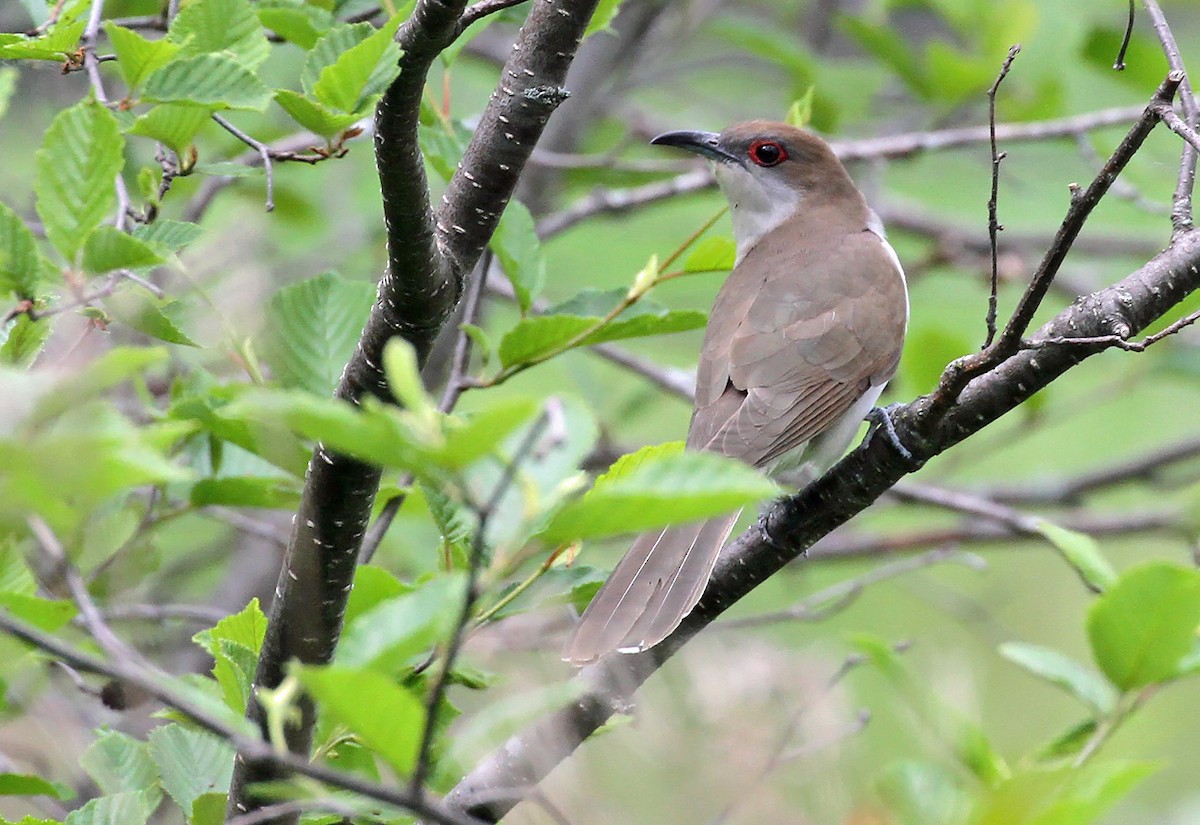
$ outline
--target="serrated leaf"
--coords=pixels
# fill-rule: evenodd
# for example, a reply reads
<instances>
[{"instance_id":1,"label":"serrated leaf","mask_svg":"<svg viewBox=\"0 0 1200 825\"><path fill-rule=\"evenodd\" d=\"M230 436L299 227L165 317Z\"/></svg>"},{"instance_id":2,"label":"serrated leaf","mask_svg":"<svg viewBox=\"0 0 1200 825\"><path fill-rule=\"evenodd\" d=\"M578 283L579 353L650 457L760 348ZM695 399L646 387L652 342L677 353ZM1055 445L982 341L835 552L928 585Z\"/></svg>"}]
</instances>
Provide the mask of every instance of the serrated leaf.
<instances>
[{"instance_id":1,"label":"serrated leaf","mask_svg":"<svg viewBox=\"0 0 1200 825\"><path fill-rule=\"evenodd\" d=\"M44 317L35 321L27 314L21 314L0 331L0 364L10 365L21 369L27 369L32 365L43 348L52 328L52 319Z\"/></svg>"},{"instance_id":2,"label":"serrated leaf","mask_svg":"<svg viewBox=\"0 0 1200 825\"><path fill-rule=\"evenodd\" d=\"M133 236L146 243L170 250L176 251L189 245L203 235L203 230L198 224L161 218L152 223L140 225L133 230Z\"/></svg>"},{"instance_id":3,"label":"serrated leaf","mask_svg":"<svg viewBox=\"0 0 1200 825\"><path fill-rule=\"evenodd\" d=\"M514 200L509 203L489 243L509 281L512 285L522 313L528 312L534 301L540 294L545 284L546 264L532 215L524 205Z\"/></svg>"},{"instance_id":4,"label":"serrated leaf","mask_svg":"<svg viewBox=\"0 0 1200 825\"><path fill-rule=\"evenodd\" d=\"M33 299L41 268L41 264L34 236L18 215L5 204L0 203L0 293L6 297L11 293L19 299Z\"/></svg>"},{"instance_id":5,"label":"serrated leaf","mask_svg":"<svg viewBox=\"0 0 1200 825\"><path fill-rule=\"evenodd\" d=\"M143 792L128 791L93 799L81 808L71 812L64 820L64 825L145 825L157 804L160 793L156 790Z\"/></svg>"},{"instance_id":6,"label":"serrated leaf","mask_svg":"<svg viewBox=\"0 0 1200 825\"><path fill-rule=\"evenodd\" d=\"M424 725L425 709L421 701L412 693L396 684L388 677L375 671L337 666L319 667L304 666L291 669L310 694L314 696L329 719L345 726L364 744L384 758L401 776L409 773L414 766Z\"/></svg>"},{"instance_id":7,"label":"serrated leaf","mask_svg":"<svg viewBox=\"0 0 1200 825\"><path fill-rule=\"evenodd\" d=\"M1105 682L1100 674L1057 651L1032 644L1011 642L1000 645L999 651L1003 656L1032 674L1060 687L1093 709L1097 714L1106 715L1114 709L1117 698L1110 685Z\"/></svg>"},{"instance_id":8,"label":"serrated leaf","mask_svg":"<svg viewBox=\"0 0 1200 825\"><path fill-rule=\"evenodd\" d=\"M149 752L159 771L163 787L184 812L190 814L196 799L207 793L219 793L227 791L232 773L235 751L228 743L207 732L188 728L178 724L169 724L153 729L148 736Z\"/></svg>"},{"instance_id":9,"label":"serrated leaf","mask_svg":"<svg viewBox=\"0 0 1200 825\"><path fill-rule=\"evenodd\" d=\"M333 16L323 8L297 0L260 0L255 6L260 22L267 28L286 40L295 44L306 50L312 49L318 39L330 30L335 22Z\"/></svg>"},{"instance_id":10,"label":"serrated leaf","mask_svg":"<svg viewBox=\"0 0 1200 825\"><path fill-rule=\"evenodd\" d=\"M732 238L725 236L709 236L697 243L687 257L683 269L688 272L730 271L735 264L737 251L736 244Z\"/></svg>"},{"instance_id":11,"label":"serrated leaf","mask_svg":"<svg viewBox=\"0 0 1200 825\"><path fill-rule=\"evenodd\" d=\"M213 628L196 633L192 640L214 655L220 651L215 644L222 640L232 641L244 646L257 655L260 650L266 633L267 621L257 598L252 598L245 608L220 620Z\"/></svg>"},{"instance_id":12,"label":"serrated leaf","mask_svg":"<svg viewBox=\"0 0 1200 825\"><path fill-rule=\"evenodd\" d=\"M767 499L779 493L779 488L766 477L741 462L711 453L685 451L665 454L639 461L634 469L608 477L601 477L586 495L565 505L554 516L541 538L547 543L563 544L574 540L632 533L718 516Z\"/></svg>"},{"instance_id":13,"label":"serrated leaf","mask_svg":"<svg viewBox=\"0 0 1200 825\"><path fill-rule=\"evenodd\" d=\"M1117 579L1116 572L1106 558L1101 554L1098 542L1091 536L1065 528L1040 518L1037 522L1037 530L1054 545L1087 585L1094 590L1101 592L1111 586Z\"/></svg>"},{"instance_id":14,"label":"serrated leaf","mask_svg":"<svg viewBox=\"0 0 1200 825\"><path fill-rule=\"evenodd\" d=\"M326 106L348 113L362 113L369 99L385 91L399 73L400 50L393 37L401 20L398 16L365 39L340 54L333 63L324 67L312 87L312 95Z\"/></svg>"},{"instance_id":15,"label":"serrated leaf","mask_svg":"<svg viewBox=\"0 0 1200 825\"><path fill-rule=\"evenodd\" d=\"M69 799L75 795L70 788L58 783L51 782L35 775L11 773L0 773L0 796L48 796L61 800Z\"/></svg>"},{"instance_id":16,"label":"serrated leaf","mask_svg":"<svg viewBox=\"0 0 1200 825\"><path fill-rule=\"evenodd\" d=\"M301 126L328 139L346 130L360 119L360 115L337 113L333 112L320 103L309 99L292 90L278 89L273 93L276 103L282 108Z\"/></svg>"},{"instance_id":17,"label":"serrated leaf","mask_svg":"<svg viewBox=\"0 0 1200 825\"><path fill-rule=\"evenodd\" d=\"M126 791L142 791L154 788L159 778L158 770L149 753L148 745L120 732L106 730L99 733L80 759L80 764L104 794L111 795Z\"/></svg>"},{"instance_id":18,"label":"serrated leaf","mask_svg":"<svg viewBox=\"0 0 1200 825\"><path fill-rule=\"evenodd\" d=\"M115 118L107 109L96 103L82 102L59 113L53 120L35 157L35 179L36 207L50 241L67 260L74 260L88 234L98 226L115 203L113 181L122 168L124 141Z\"/></svg>"},{"instance_id":19,"label":"serrated leaf","mask_svg":"<svg viewBox=\"0 0 1200 825\"><path fill-rule=\"evenodd\" d=\"M7 42L0 41L0 60L19 59L33 59L63 61L72 53L78 49L79 41L86 25L86 21L77 19L66 19L64 14L49 31L39 37L28 37L17 35Z\"/></svg>"},{"instance_id":20,"label":"serrated leaf","mask_svg":"<svg viewBox=\"0 0 1200 825\"><path fill-rule=\"evenodd\" d=\"M217 54L203 54L174 60L150 74L144 84L143 99L153 102L169 102L197 106L262 111L271 101L271 91L247 68L230 57Z\"/></svg>"},{"instance_id":21,"label":"serrated leaf","mask_svg":"<svg viewBox=\"0 0 1200 825\"><path fill-rule=\"evenodd\" d=\"M670 310L643 298L601 327L601 320L626 296L624 289L605 292L586 290L573 299L554 309L551 314L523 319L506 334L499 345L500 363L507 368L518 364L539 361L566 346L574 347L587 346L608 341L685 331L703 327L707 321L706 313L689 310Z\"/></svg>"},{"instance_id":22,"label":"serrated leaf","mask_svg":"<svg viewBox=\"0 0 1200 825\"><path fill-rule=\"evenodd\" d=\"M369 668L386 673L394 673L412 658L447 636L454 625L462 603L463 579L460 573L438 576L425 582L417 588L381 602L360 613L347 622L346 630L335 654L335 663L351 668Z\"/></svg>"},{"instance_id":23,"label":"serrated leaf","mask_svg":"<svg viewBox=\"0 0 1200 825\"><path fill-rule=\"evenodd\" d=\"M153 71L171 60L179 50L179 45L166 38L151 41L130 29L122 27L110 19L103 24L117 57L117 64L131 92Z\"/></svg>"},{"instance_id":24,"label":"serrated leaf","mask_svg":"<svg viewBox=\"0 0 1200 825\"><path fill-rule=\"evenodd\" d=\"M343 280L336 273L328 272L314 278L281 288L271 299L266 310L266 324L260 348L276 379L285 387L297 387L322 397L329 396L338 382L344 367L352 355L375 298L375 288L368 282Z\"/></svg>"},{"instance_id":25,"label":"serrated leaf","mask_svg":"<svg viewBox=\"0 0 1200 825\"><path fill-rule=\"evenodd\" d=\"M180 103L169 103L155 106L139 117L128 130L130 134L146 137L163 143L169 147L179 156L184 157L196 134L210 120L211 112L205 107Z\"/></svg>"},{"instance_id":26,"label":"serrated leaf","mask_svg":"<svg viewBox=\"0 0 1200 825\"><path fill-rule=\"evenodd\" d=\"M369 23L337 24L320 38L310 50L301 73L302 88L307 95L312 95L316 84L325 68L334 64L341 55L370 36L375 30Z\"/></svg>"},{"instance_id":27,"label":"serrated leaf","mask_svg":"<svg viewBox=\"0 0 1200 825\"><path fill-rule=\"evenodd\" d=\"M91 232L86 239L83 252L83 266L85 271L95 274L100 274L119 269L135 269L157 265L164 261L163 256L151 246L127 233L121 231L111 226L100 226Z\"/></svg>"},{"instance_id":28,"label":"serrated leaf","mask_svg":"<svg viewBox=\"0 0 1200 825\"><path fill-rule=\"evenodd\" d=\"M1088 635L1096 661L1115 686L1125 691L1168 680L1176 676L1181 662L1192 650L1200 620L1200 572L1163 562L1154 562L1128 570L1090 606L1087 623Z\"/></svg>"},{"instance_id":29,"label":"serrated leaf","mask_svg":"<svg viewBox=\"0 0 1200 825\"><path fill-rule=\"evenodd\" d=\"M420 489L428 509L441 535L444 542L456 548L465 555L469 550L470 539L474 528L474 521L466 509L441 491L429 485L421 484Z\"/></svg>"},{"instance_id":30,"label":"serrated leaf","mask_svg":"<svg viewBox=\"0 0 1200 825\"><path fill-rule=\"evenodd\" d=\"M181 46L182 55L188 57L220 53L227 54L248 69L253 70L270 56L270 47L261 24L251 5L245 0L192 0L183 7L172 22L167 37Z\"/></svg>"},{"instance_id":31,"label":"serrated leaf","mask_svg":"<svg viewBox=\"0 0 1200 825\"><path fill-rule=\"evenodd\" d=\"M199 345L181 330L176 321L170 314L180 304L171 300L161 301L139 289L128 289L116 294L106 301L105 306L113 318L146 335L165 342L194 347Z\"/></svg>"}]
</instances>

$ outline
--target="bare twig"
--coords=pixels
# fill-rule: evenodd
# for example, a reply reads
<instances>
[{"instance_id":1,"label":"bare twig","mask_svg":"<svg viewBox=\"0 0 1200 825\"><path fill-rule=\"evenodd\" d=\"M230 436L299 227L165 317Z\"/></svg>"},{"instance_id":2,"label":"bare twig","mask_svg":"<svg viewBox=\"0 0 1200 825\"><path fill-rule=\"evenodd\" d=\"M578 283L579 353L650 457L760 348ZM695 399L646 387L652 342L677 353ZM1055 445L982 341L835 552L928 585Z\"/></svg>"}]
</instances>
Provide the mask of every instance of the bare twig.
<instances>
[{"instance_id":1,"label":"bare twig","mask_svg":"<svg viewBox=\"0 0 1200 825\"><path fill-rule=\"evenodd\" d=\"M460 16L455 38L461 35L470 25L487 16L521 4L527 0L481 0L476 3L467 7Z\"/></svg>"},{"instance_id":2,"label":"bare twig","mask_svg":"<svg viewBox=\"0 0 1200 825\"><path fill-rule=\"evenodd\" d=\"M99 67L100 60L96 53L97 45L103 12L104 0L92 0L86 25L80 40L80 48L83 54L84 67L96 100L104 105L110 100L106 93ZM122 175L118 172L114 180L114 187L117 198L117 210L113 224L119 230L125 229L130 203L129 193Z\"/></svg>"},{"instance_id":3,"label":"bare twig","mask_svg":"<svg viewBox=\"0 0 1200 825\"><path fill-rule=\"evenodd\" d=\"M1039 349L1058 346L1111 347L1133 352L1143 352L1150 346L1176 333L1200 320L1200 311L1196 311L1172 323L1157 333L1147 336L1140 341L1130 341L1123 335L1118 334L1075 338L1058 336L1045 338L1040 337L1022 343L1022 349Z\"/></svg>"},{"instance_id":4,"label":"bare twig","mask_svg":"<svg viewBox=\"0 0 1200 825\"><path fill-rule=\"evenodd\" d=\"M437 718L457 656L460 651L478 599L478 584L485 553L485 534L489 521L502 499L508 492L520 465L533 450L546 428L548 417L543 413L529 428L522 442L518 445L487 500L477 511L477 521L467 571L467 577L462 604L456 625L447 644L441 667L430 691L427 707L426 719L410 784L410 793L420 799L431 768L431 751Z\"/></svg>"},{"instance_id":5,"label":"bare twig","mask_svg":"<svg viewBox=\"0 0 1200 825\"><path fill-rule=\"evenodd\" d=\"M1010 70L1013 62L1021 48L1018 43L1010 48L998 75L988 91L989 142L991 155L991 191L987 206L988 212L988 227L991 261L990 292L985 322L986 328L985 348L991 345L995 337L998 306L999 277L998 272L998 234L1003 228L998 221L998 194L1000 165L1006 154L998 151L996 132L996 100L998 89Z\"/></svg>"},{"instance_id":6,"label":"bare twig","mask_svg":"<svg viewBox=\"0 0 1200 825\"><path fill-rule=\"evenodd\" d=\"M274 175L271 150L268 145L256 139L239 129L226 119L217 113L213 113L211 117L220 126L256 151L261 159L266 181L266 189L265 210L270 213L274 208L273 191L274 183L273 179Z\"/></svg>"},{"instance_id":7,"label":"bare twig","mask_svg":"<svg viewBox=\"0 0 1200 825\"><path fill-rule=\"evenodd\" d=\"M1183 79L1181 75L1173 71L1157 90L1138 121L1134 125L1085 191L1075 193L1066 216L1060 226L1053 243L1044 256L1003 331L990 346L981 351L957 360L947 367L933 396L935 410L946 411L972 379L996 367L1021 349L1023 337L1072 245L1092 211L1159 121L1161 106L1168 105Z\"/></svg>"},{"instance_id":8,"label":"bare twig","mask_svg":"<svg viewBox=\"0 0 1200 825\"><path fill-rule=\"evenodd\" d=\"M1172 72L1180 75L1181 103L1187 127L1194 128L1197 124L1199 111L1186 70L1172 31L1156 0L1142 0L1159 39ZM1178 180L1173 199L1172 218L1173 231L1176 235L1191 229L1193 225L1193 210L1192 201L1198 154L1195 144L1188 140L1182 151Z\"/></svg>"},{"instance_id":9,"label":"bare twig","mask_svg":"<svg viewBox=\"0 0 1200 825\"><path fill-rule=\"evenodd\" d=\"M1128 5L1127 24L1118 53L1114 61L1113 69L1117 71L1124 71L1126 67L1125 59L1128 47L1131 40L1135 19L1135 4L1134 0L1129 0Z\"/></svg>"},{"instance_id":10,"label":"bare twig","mask_svg":"<svg viewBox=\"0 0 1200 825\"><path fill-rule=\"evenodd\" d=\"M125 657L106 662L79 651L54 637L18 619L6 612L0 610L0 631L49 654L77 670L132 684L165 705L180 712L201 728L228 742L247 761L279 765L290 772L309 777L336 788L341 788L408 811L441 825L480 825L479 821L467 815L448 810L443 803L364 780L352 774L332 769L291 754L277 752L269 743L245 735L241 730L174 689L165 677L147 670Z\"/></svg>"}]
</instances>

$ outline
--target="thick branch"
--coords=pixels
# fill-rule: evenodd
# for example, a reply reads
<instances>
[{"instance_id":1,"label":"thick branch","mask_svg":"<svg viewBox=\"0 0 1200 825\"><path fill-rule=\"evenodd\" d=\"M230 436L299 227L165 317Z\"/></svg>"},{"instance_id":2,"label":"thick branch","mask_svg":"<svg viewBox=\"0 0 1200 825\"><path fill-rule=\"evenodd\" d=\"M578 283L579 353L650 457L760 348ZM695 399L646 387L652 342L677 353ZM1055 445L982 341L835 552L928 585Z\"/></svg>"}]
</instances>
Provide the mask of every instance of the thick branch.
<instances>
[{"instance_id":1,"label":"thick branch","mask_svg":"<svg viewBox=\"0 0 1200 825\"><path fill-rule=\"evenodd\" d=\"M482 802L493 788L532 787L612 715L628 704L628 696L674 652L750 591L835 528L855 516L916 467L995 421L1102 347L1068 346L1019 352L996 369L971 381L944 416L934 409L932 396L922 397L891 414L901 441L916 455L915 463L902 458L884 438L869 438L816 483L774 506L764 519L765 531L754 527L724 549L701 603L670 638L646 652L607 659L582 673L590 688L582 698L516 735L465 778L446 799L447 803L494 823L515 804L515 800ZM1163 316L1200 285L1200 231L1181 234L1172 246L1119 283L1077 301L1040 330L1036 338L1089 337L1109 334L1118 328L1136 332Z\"/></svg>"},{"instance_id":2,"label":"thick branch","mask_svg":"<svg viewBox=\"0 0 1200 825\"><path fill-rule=\"evenodd\" d=\"M417 136L421 98L429 65L455 35L466 0L422 0L396 35L402 50L401 73L381 102L376 119L376 149L388 238L388 270L379 284L378 299L336 393L356 403L366 394L390 401L381 363L388 339L399 334L414 346L422 360L457 302L465 273L471 270L488 240L545 123L565 94L559 87L598 0L542 0L532 9L459 169L449 185L435 222ZM320 664L330 661L337 641L361 543L379 485L380 469L316 446L277 588L254 685L272 688L280 683L288 660ZM250 808L244 794L247 783L278 778L277 766L257 767L238 761L230 793L230 814L243 813ZM300 700L301 720L286 730L290 751L307 753L314 719L311 701ZM253 703L249 714L262 725L261 709Z\"/></svg>"}]
</instances>

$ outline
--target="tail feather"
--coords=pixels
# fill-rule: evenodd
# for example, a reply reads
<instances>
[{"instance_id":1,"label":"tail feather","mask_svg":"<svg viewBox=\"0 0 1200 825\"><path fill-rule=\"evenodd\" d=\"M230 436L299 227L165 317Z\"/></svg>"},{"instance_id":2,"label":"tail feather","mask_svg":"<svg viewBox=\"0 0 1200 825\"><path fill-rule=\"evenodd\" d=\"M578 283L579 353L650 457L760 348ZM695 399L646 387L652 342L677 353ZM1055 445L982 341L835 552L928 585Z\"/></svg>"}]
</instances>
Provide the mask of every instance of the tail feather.
<instances>
[{"instance_id":1,"label":"tail feather","mask_svg":"<svg viewBox=\"0 0 1200 825\"><path fill-rule=\"evenodd\" d=\"M704 522L690 523L639 536L594 598L574 630L564 650L563 658L576 664L585 664L615 650L629 651L645 649L660 641L674 629L698 602L721 547L738 515L734 513Z\"/></svg>"}]
</instances>

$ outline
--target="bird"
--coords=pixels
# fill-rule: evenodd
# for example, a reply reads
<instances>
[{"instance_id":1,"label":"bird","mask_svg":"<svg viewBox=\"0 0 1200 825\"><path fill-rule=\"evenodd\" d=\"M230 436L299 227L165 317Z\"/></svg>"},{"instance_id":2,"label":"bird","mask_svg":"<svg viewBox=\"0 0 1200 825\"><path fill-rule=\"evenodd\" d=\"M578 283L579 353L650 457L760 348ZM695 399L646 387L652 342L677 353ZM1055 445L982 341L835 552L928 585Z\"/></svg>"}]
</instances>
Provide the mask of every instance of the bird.
<instances>
[{"instance_id":1,"label":"bird","mask_svg":"<svg viewBox=\"0 0 1200 825\"><path fill-rule=\"evenodd\" d=\"M757 120L736 124L719 133L677 130L656 136L650 143L689 151L711 160L716 180L728 202L736 248L735 265L719 291L709 317L698 362L695 401L685 447L730 456L776 477L785 473L809 482L833 465L846 450L898 366L908 322L908 296L902 264L885 236L884 226L829 145L814 133L785 123ZM741 511L640 535L601 587L570 634L563 651L563 659L580 667L615 652L632 653L648 649L668 637L700 600L719 553Z\"/></svg>"}]
</instances>

